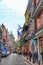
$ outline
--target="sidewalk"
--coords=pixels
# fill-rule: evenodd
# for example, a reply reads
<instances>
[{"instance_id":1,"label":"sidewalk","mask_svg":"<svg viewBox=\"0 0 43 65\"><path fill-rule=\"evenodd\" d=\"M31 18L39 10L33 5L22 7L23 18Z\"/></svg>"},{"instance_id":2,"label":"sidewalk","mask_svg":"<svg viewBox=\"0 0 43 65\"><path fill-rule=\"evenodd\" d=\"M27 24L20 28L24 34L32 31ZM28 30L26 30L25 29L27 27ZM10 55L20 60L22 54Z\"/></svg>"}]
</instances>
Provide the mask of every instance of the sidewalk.
<instances>
[{"instance_id":1,"label":"sidewalk","mask_svg":"<svg viewBox=\"0 0 43 65\"><path fill-rule=\"evenodd\" d=\"M29 59L27 61L27 57L21 56L26 62L32 65L38 65L37 61L36 63L34 63L30 62ZM40 65L43 65L41 61Z\"/></svg>"}]
</instances>

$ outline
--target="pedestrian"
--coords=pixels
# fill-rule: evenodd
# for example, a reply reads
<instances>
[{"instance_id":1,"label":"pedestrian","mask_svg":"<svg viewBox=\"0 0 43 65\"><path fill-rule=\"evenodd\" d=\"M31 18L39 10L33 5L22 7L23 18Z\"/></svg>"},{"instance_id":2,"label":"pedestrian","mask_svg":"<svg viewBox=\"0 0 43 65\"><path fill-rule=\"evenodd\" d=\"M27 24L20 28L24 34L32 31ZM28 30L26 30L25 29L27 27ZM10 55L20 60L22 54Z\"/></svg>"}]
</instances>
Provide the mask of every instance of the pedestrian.
<instances>
[{"instance_id":1,"label":"pedestrian","mask_svg":"<svg viewBox=\"0 0 43 65\"><path fill-rule=\"evenodd\" d=\"M32 57L32 52L30 50L29 54L30 62Z\"/></svg>"},{"instance_id":2,"label":"pedestrian","mask_svg":"<svg viewBox=\"0 0 43 65\"><path fill-rule=\"evenodd\" d=\"M27 59L28 61L28 57L30 50L29 48L26 48L26 53Z\"/></svg>"},{"instance_id":3,"label":"pedestrian","mask_svg":"<svg viewBox=\"0 0 43 65\"><path fill-rule=\"evenodd\" d=\"M38 51L35 51L34 54L34 61L36 62L37 61L38 63Z\"/></svg>"}]
</instances>

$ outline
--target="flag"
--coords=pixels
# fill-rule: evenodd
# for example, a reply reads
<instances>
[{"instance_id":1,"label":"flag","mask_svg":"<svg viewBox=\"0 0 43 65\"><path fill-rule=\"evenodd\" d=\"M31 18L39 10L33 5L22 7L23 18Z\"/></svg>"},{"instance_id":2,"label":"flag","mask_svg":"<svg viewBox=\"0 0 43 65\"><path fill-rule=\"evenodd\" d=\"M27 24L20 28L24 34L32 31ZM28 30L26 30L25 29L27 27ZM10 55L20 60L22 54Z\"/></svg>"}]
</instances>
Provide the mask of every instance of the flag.
<instances>
[{"instance_id":1,"label":"flag","mask_svg":"<svg viewBox=\"0 0 43 65\"><path fill-rule=\"evenodd\" d=\"M18 23L18 30L22 29L22 28Z\"/></svg>"},{"instance_id":2,"label":"flag","mask_svg":"<svg viewBox=\"0 0 43 65\"><path fill-rule=\"evenodd\" d=\"M17 32L17 37L20 38L20 33L18 29Z\"/></svg>"},{"instance_id":3,"label":"flag","mask_svg":"<svg viewBox=\"0 0 43 65\"><path fill-rule=\"evenodd\" d=\"M23 28L19 25L18 26L17 33L17 37L20 38L21 32L19 31Z\"/></svg>"}]
</instances>

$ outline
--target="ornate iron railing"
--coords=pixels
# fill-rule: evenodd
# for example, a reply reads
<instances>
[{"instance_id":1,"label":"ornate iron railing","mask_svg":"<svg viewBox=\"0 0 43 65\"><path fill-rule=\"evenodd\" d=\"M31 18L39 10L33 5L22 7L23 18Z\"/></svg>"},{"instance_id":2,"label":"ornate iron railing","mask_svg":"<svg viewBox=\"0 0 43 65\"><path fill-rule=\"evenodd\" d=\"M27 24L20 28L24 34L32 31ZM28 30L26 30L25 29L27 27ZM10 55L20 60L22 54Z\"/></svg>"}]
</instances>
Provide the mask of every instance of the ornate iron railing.
<instances>
[{"instance_id":1,"label":"ornate iron railing","mask_svg":"<svg viewBox=\"0 0 43 65\"><path fill-rule=\"evenodd\" d=\"M39 2L34 6L34 8L33 15L35 11L39 4L41 0L37 1Z\"/></svg>"},{"instance_id":2,"label":"ornate iron railing","mask_svg":"<svg viewBox=\"0 0 43 65\"><path fill-rule=\"evenodd\" d=\"M41 30L43 29L43 23L42 26L41 26L37 29L35 30L34 34L35 34Z\"/></svg>"}]
</instances>

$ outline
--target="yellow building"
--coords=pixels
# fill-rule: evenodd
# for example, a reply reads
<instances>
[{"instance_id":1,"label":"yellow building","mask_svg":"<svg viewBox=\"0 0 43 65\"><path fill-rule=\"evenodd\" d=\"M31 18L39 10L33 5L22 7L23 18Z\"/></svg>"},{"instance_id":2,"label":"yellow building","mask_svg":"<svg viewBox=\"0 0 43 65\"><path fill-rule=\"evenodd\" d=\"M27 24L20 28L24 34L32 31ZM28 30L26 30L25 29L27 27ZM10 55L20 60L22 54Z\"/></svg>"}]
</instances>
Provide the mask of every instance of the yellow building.
<instances>
[{"instance_id":1,"label":"yellow building","mask_svg":"<svg viewBox=\"0 0 43 65\"><path fill-rule=\"evenodd\" d=\"M25 17L25 21L26 23L29 17L29 14L27 9L26 8Z\"/></svg>"}]
</instances>

